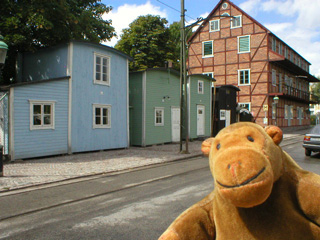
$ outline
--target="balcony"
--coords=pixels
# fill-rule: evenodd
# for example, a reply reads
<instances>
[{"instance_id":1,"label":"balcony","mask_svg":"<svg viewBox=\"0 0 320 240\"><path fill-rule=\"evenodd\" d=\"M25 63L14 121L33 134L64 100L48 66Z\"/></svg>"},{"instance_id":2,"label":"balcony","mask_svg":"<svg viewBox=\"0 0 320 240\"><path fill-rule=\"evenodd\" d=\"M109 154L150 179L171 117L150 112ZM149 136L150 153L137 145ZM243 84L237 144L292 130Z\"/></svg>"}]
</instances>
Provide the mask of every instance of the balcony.
<instances>
[{"instance_id":1,"label":"balcony","mask_svg":"<svg viewBox=\"0 0 320 240\"><path fill-rule=\"evenodd\" d=\"M279 85L278 83L276 86L271 84L270 86L269 84L269 95L272 96L276 96L274 95L281 96L284 98L296 101L300 101L305 103L314 104L318 103L319 99L314 95L309 92L303 91L293 87L289 86L285 84Z\"/></svg>"}]
</instances>

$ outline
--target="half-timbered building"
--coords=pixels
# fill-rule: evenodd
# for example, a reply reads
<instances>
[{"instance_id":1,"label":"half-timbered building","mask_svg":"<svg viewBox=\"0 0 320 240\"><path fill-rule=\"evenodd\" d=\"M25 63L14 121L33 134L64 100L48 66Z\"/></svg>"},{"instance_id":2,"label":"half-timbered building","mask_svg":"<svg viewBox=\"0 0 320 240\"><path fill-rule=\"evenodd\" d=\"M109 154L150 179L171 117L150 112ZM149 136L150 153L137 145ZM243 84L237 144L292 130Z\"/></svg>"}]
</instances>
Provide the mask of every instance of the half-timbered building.
<instances>
[{"instance_id":1,"label":"half-timbered building","mask_svg":"<svg viewBox=\"0 0 320 240\"><path fill-rule=\"evenodd\" d=\"M309 66L312 64L265 27L250 16L229 0L221 0L188 41L189 49L188 54L188 74L208 74L216 79L216 86L227 85L233 85L240 88L237 97L237 101L242 108L247 108L253 115L256 122L262 126L272 124L282 127L310 125L309 105L312 101L309 89L309 82L319 82L316 78L309 73Z\"/></svg>"}]
</instances>

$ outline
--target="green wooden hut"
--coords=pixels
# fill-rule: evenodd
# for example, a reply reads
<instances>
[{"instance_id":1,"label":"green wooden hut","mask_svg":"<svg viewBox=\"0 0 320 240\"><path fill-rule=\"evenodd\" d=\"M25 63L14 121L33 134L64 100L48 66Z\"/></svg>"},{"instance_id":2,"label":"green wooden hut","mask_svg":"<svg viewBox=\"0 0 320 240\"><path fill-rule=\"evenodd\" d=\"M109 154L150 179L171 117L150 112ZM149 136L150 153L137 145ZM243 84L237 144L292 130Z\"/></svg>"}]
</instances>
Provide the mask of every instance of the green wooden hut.
<instances>
[{"instance_id":1,"label":"green wooden hut","mask_svg":"<svg viewBox=\"0 0 320 240\"><path fill-rule=\"evenodd\" d=\"M180 139L180 73L170 68L154 68L143 71L131 72L129 78L130 131L130 144L137 146L145 146L173 142L178 142ZM189 134L190 138L194 138L210 136L211 127L211 86L212 78L205 75L193 75L188 77L188 94L189 126Z\"/></svg>"}]
</instances>

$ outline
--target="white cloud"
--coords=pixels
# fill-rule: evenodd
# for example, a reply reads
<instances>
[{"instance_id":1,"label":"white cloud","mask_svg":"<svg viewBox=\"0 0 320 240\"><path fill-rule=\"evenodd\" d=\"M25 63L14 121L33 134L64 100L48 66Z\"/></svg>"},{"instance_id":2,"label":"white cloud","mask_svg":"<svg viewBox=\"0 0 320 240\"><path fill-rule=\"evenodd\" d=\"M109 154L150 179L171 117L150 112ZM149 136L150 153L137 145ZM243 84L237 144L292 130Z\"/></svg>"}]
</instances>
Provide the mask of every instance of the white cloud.
<instances>
[{"instance_id":1,"label":"white cloud","mask_svg":"<svg viewBox=\"0 0 320 240\"><path fill-rule=\"evenodd\" d=\"M159 15L164 18L167 18L167 15L166 11L163 11L158 7L151 4L150 1L145 2L147 3L141 5L133 4L125 4L113 10L107 14L106 14L102 17L105 19L111 19L112 21L112 26L115 28L118 38L114 37L111 40L104 43L105 44L109 46L114 46L119 39L122 32L122 29L127 28L128 28L130 23L131 23L137 18L142 15L146 15L148 14L155 15Z\"/></svg>"},{"instance_id":2,"label":"white cloud","mask_svg":"<svg viewBox=\"0 0 320 240\"><path fill-rule=\"evenodd\" d=\"M263 23L266 27L291 47L312 64L310 69L310 73L320 77L320 22L318 18L320 6L320 1L318 0L310 2L310 4L304 0L267 0L260 3L259 11L263 14L263 12L275 13L284 16L288 22L281 22L275 23L275 19L271 20L273 23ZM246 3L252 2L252 0L248 0Z\"/></svg>"},{"instance_id":3,"label":"white cloud","mask_svg":"<svg viewBox=\"0 0 320 240\"><path fill-rule=\"evenodd\" d=\"M244 2L239 5L240 8L250 15L254 17L256 17L258 14L261 3L261 0L249 0L245 2Z\"/></svg>"}]
</instances>

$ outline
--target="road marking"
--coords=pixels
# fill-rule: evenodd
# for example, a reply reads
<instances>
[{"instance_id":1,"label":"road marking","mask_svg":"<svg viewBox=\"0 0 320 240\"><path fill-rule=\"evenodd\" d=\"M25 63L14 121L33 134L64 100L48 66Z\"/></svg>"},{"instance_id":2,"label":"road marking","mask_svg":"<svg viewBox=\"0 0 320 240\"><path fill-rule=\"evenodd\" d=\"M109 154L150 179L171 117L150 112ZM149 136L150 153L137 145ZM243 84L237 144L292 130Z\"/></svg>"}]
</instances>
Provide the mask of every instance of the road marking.
<instances>
[{"instance_id":1,"label":"road marking","mask_svg":"<svg viewBox=\"0 0 320 240\"><path fill-rule=\"evenodd\" d=\"M173 176L175 175L165 175L167 176L158 177L160 178L155 178L144 181L137 183L128 184L124 186L124 188L136 186L145 184L155 181L162 180Z\"/></svg>"}]
</instances>

